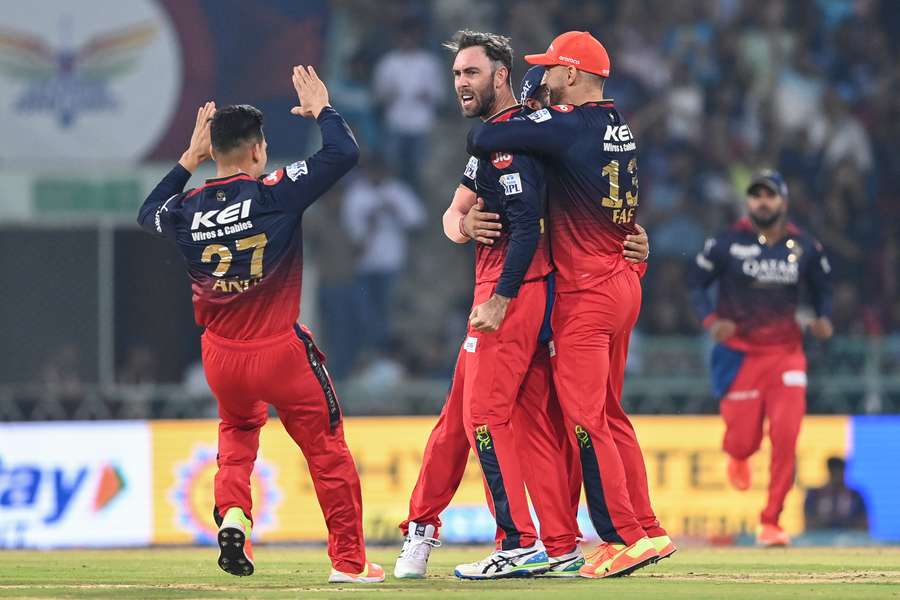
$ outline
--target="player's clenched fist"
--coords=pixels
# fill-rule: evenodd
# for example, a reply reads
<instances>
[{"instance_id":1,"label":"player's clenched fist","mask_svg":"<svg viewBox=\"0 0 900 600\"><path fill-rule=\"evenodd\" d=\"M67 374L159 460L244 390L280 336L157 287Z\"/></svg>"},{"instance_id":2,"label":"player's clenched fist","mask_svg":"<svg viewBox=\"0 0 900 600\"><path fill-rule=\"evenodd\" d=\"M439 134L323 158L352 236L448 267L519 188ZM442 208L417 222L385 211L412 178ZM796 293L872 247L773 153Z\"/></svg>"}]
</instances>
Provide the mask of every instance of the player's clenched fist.
<instances>
[{"instance_id":1,"label":"player's clenched fist","mask_svg":"<svg viewBox=\"0 0 900 600\"><path fill-rule=\"evenodd\" d=\"M318 118L319 114L326 106L330 106L328 91L324 83L320 80L313 67L294 66L293 70L292 81L297 93L300 105L292 108L290 113L307 118Z\"/></svg>"},{"instance_id":2,"label":"player's clenched fist","mask_svg":"<svg viewBox=\"0 0 900 600\"><path fill-rule=\"evenodd\" d=\"M504 319L510 299L506 297L494 294L490 299L483 303L474 307L470 315L469 322L473 329L480 332L493 332L498 330Z\"/></svg>"}]
</instances>

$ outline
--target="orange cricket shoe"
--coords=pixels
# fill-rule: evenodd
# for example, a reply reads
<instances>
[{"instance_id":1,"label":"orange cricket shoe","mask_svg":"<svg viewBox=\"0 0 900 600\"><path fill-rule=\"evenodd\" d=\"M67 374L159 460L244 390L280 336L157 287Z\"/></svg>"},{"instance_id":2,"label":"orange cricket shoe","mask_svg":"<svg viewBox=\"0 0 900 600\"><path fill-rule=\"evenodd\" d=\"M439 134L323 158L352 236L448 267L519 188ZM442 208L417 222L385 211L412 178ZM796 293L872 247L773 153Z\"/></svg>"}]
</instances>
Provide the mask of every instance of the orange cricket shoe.
<instances>
[{"instance_id":1,"label":"orange cricket shoe","mask_svg":"<svg viewBox=\"0 0 900 600\"><path fill-rule=\"evenodd\" d=\"M756 544L765 547L782 547L790 544L790 537L782 528L777 525L767 524L763 524L757 535Z\"/></svg>"},{"instance_id":2,"label":"orange cricket shoe","mask_svg":"<svg viewBox=\"0 0 900 600\"><path fill-rule=\"evenodd\" d=\"M733 487L740 491L745 491L750 488L751 482L751 473L748 460L744 459L742 460L729 457L727 468L728 479Z\"/></svg>"},{"instance_id":3,"label":"orange cricket shoe","mask_svg":"<svg viewBox=\"0 0 900 600\"><path fill-rule=\"evenodd\" d=\"M662 536L651 537L650 540L659 555L657 561L670 557L677 551L677 547L668 535L660 535Z\"/></svg>"},{"instance_id":4,"label":"orange cricket shoe","mask_svg":"<svg viewBox=\"0 0 900 600\"><path fill-rule=\"evenodd\" d=\"M599 578L625 576L638 569L653 563L659 559L659 555L649 537L644 537L631 545L602 543L595 552L585 557L585 563L578 572L581 577L592 578Z\"/></svg>"},{"instance_id":5,"label":"orange cricket shoe","mask_svg":"<svg viewBox=\"0 0 900 600\"><path fill-rule=\"evenodd\" d=\"M331 583L382 583L385 579L385 573L383 568L379 565L375 563L367 562L365 570L361 573L357 574L345 573L332 569L328 581Z\"/></svg>"}]
</instances>

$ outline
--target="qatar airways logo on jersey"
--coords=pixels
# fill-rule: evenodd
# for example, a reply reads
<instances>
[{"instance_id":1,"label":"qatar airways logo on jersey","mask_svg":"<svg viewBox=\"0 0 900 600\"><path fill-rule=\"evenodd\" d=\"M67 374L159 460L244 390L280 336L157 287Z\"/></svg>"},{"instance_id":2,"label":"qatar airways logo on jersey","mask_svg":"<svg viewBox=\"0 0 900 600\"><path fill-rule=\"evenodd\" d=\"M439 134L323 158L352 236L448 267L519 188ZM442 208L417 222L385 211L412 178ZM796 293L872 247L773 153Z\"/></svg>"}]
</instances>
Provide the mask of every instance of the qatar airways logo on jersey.
<instances>
[{"instance_id":1,"label":"qatar airways logo on jersey","mask_svg":"<svg viewBox=\"0 0 900 600\"><path fill-rule=\"evenodd\" d=\"M799 267L797 261L789 261L774 259L747 259L742 262L742 269L744 274L755 279L757 282L767 284L797 284L799 280Z\"/></svg>"},{"instance_id":2,"label":"qatar airways logo on jersey","mask_svg":"<svg viewBox=\"0 0 900 600\"><path fill-rule=\"evenodd\" d=\"M238 204L235 204L223 209L208 211L195 211L190 229L193 231L203 228L207 229L227 225L249 217L252 199L248 199Z\"/></svg>"}]
</instances>

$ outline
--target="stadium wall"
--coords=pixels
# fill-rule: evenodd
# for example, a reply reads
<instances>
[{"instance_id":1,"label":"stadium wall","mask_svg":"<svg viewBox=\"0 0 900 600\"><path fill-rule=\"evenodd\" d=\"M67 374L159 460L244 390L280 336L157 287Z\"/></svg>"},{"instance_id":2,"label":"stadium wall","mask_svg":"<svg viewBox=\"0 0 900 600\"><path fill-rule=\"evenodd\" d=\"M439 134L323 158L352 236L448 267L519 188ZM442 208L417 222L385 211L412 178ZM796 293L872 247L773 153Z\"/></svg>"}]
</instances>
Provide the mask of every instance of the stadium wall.
<instances>
[{"instance_id":1,"label":"stadium wall","mask_svg":"<svg viewBox=\"0 0 900 600\"><path fill-rule=\"evenodd\" d=\"M217 425L215 420L12 423L0 425L0 547L139 546L154 544L205 544L214 540L211 515ZM654 503L661 519L675 535L725 539L753 529L764 501L768 451L766 445L753 460L754 484L747 494L730 489L725 478L725 459L719 448L723 426L717 417L643 416L633 419L644 449ZM833 455L848 456L848 477L868 501L872 536L883 541L900 541L900 484L892 474L900 458L900 417L814 416L806 419L799 444L797 480L784 514L784 525L792 534L802 531L803 489L824 484L826 457ZM347 418L346 437L356 459L363 486L366 533L370 540L398 540L397 524L404 516L425 441L434 421L432 417ZM259 458L254 473L254 537L267 542L322 541L327 534L303 458L279 422L274 421L263 429ZM443 516L442 538L448 542L484 542L493 538L492 520L485 507L478 466L471 461L460 490ZM582 531L592 532L585 510L581 512Z\"/></svg>"}]
</instances>

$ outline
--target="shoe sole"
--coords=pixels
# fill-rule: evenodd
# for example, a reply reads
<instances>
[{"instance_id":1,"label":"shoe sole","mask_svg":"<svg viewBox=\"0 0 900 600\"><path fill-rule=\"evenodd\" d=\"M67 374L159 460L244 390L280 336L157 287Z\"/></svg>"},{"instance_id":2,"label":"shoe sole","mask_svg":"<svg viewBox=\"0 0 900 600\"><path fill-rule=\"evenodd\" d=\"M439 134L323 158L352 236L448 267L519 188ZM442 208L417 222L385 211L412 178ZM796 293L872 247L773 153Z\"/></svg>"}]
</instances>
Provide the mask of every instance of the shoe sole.
<instances>
[{"instance_id":1,"label":"shoe sole","mask_svg":"<svg viewBox=\"0 0 900 600\"><path fill-rule=\"evenodd\" d=\"M246 555L244 548L246 540L244 532L240 528L232 527L224 527L218 531L218 542L220 554L218 560L219 567L224 571L235 576L248 576L253 574L254 568L252 560Z\"/></svg>"},{"instance_id":2,"label":"shoe sole","mask_svg":"<svg viewBox=\"0 0 900 600\"><path fill-rule=\"evenodd\" d=\"M379 578L357 578L335 579L329 578L328 582L331 583L356 584L369 584L380 583L384 582L384 576Z\"/></svg>"},{"instance_id":3,"label":"shoe sole","mask_svg":"<svg viewBox=\"0 0 900 600\"><path fill-rule=\"evenodd\" d=\"M670 557L676 553L678 549L677 547L673 546L671 550L662 552L663 553L659 553L658 557L654 560L654 564L659 562Z\"/></svg>"},{"instance_id":4,"label":"shoe sole","mask_svg":"<svg viewBox=\"0 0 900 600\"><path fill-rule=\"evenodd\" d=\"M615 572L611 572L604 575L603 578L608 578L623 577L631 574L639 569L654 563L659 559L659 555L657 554Z\"/></svg>"},{"instance_id":5,"label":"shoe sole","mask_svg":"<svg viewBox=\"0 0 900 600\"><path fill-rule=\"evenodd\" d=\"M394 574L394 578L401 579L426 579L426 574L410 573L406 573L400 574L395 571Z\"/></svg>"},{"instance_id":6,"label":"shoe sole","mask_svg":"<svg viewBox=\"0 0 900 600\"><path fill-rule=\"evenodd\" d=\"M460 579L471 580L488 580L495 579L518 578L527 578L546 574L550 566L545 567L539 567L534 569L513 571L508 573L498 574L485 576L473 575L465 575L454 569L454 575Z\"/></svg>"}]
</instances>

